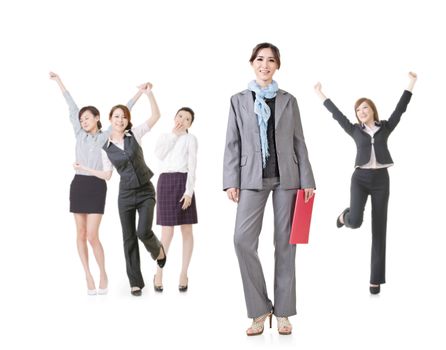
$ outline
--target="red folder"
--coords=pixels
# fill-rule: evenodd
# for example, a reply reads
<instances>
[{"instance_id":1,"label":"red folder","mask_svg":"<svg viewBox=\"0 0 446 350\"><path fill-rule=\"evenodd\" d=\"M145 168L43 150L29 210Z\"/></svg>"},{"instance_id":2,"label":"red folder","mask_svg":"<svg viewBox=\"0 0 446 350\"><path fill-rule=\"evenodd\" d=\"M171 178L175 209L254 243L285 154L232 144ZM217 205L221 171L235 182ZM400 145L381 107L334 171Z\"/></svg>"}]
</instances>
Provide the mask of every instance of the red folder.
<instances>
[{"instance_id":1,"label":"red folder","mask_svg":"<svg viewBox=\"0 0 446 350\"><path fill-rule=\"evenodd\" d=\"M290 237L289 244L307 244L308 242L311 219L312 215L312 211L315 194L305 203L305 194L304 190L300 189L297 193L294 212Z\"/></svg>"}]
</instances>

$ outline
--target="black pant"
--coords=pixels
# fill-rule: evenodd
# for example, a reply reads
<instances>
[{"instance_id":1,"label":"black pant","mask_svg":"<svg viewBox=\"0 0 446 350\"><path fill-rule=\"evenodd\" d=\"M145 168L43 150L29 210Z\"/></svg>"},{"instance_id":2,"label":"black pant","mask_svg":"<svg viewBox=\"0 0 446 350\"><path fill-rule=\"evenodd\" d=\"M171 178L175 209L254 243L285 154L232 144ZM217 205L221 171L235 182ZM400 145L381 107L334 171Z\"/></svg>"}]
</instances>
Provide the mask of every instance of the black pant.
<instances>
[{"instance_id":1,"label":"black pant","mask_svg":"<svg viewBox=\"0 0 446 350\"><path fill-rule=\"evenodd\" d=\"M153 215L155 203L155 189L150 181L136 189L126 189L120 188L119 192L118 203L119 212L123 235L123 239L127 273L131 287L144 287L144 281L141 273L140 264L140 259L138 243L138 238L141 240L153 259L158 258L160 251L160 242L152 230ZM136 211L138 211L138 225L136 229Z\"/></svg>"},{"instance_id":2,"label":"black pant","mask_svg":"<svg viewBox=\"0 0 446 350\"><path fill-rule=\"evenodd\" d=\"M351 228L358 228L362 225L364 210L368 195L371 195L372 207L372 240L371 263L371 269L370 284L380 284L385 283L385 265L387 213L389 194L389 177L387 168L379 169L363 169L357 168L352 175L351 184L351 193L350 208L344 217L345 226Z\"/></svg>"}]
</instances>

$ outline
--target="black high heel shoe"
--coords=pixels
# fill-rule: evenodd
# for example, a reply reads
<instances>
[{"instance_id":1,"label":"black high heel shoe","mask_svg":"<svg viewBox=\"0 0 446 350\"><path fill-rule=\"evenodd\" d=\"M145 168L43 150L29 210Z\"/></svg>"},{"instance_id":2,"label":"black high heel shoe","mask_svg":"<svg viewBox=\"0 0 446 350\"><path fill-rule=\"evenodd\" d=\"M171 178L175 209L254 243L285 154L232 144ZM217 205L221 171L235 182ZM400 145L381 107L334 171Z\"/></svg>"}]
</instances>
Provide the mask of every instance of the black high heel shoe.
<instances>
[{"instance_id":1,"label":"black high heel shoe","mask_svg":"<svg viewBox=\"0 0 446 350\"><path fill-rule=\"evenodd\" d=\"M161 244L160 248L163 252L164 256L165 257L161 259L157 259L157 263L160 268L163 268L165 265L167 258L163 245Z\"/></svg>"},{"instance_id":2,"label":"black high heel shoe","mask_svg":"<svg viewBox=\"0 0 446 350\"><path fill-rule=\"evenodd\" d=\"M135 296L141 296L142 294L142 290L138 287L132 287L131 292L132 295ZM139 288L137 289L132 289L134 288Z\"/></svg>"},{"instance_id":3,"label":"black high heel shoe","mask_svg":"<svg viewBox=\"0 0 446 350\"><path fill-rule=\"evenodd\" d=\"M186 292L188 289L188 278L186 284L187 285L179 285L179 292Z\"/></svg>"},{"instance_id":4,"label":"black high heel shoe","mask_svg":"<svg viewBox=\"0 0 446 350\"><path fill-rule=\"evenodd\" d=\"M376 285L378 286L370 286L370 293L374 295L379 294L380 292L380 285Z\"/></svg>"},{"instance_id":5,"label":"black high heel shoe","mask_svg":"<svg viewBox=\"0 0 446 350\"><path fill-rule=\"evenodd\" d=\"M156 275L154 275L153 281L154 291L157 292L163 292L163 286L161 285L156 285L155 282Z\"/></svg>"},{"instance_id":6,"label":"black high heel shoe","mask_svg":"<svg viewBox=\"0 0 446 350\"><path fill-rule=\"evenodd\" d=\"M346 208L338 217L336 222L336 226L339 228L342 228L340 227L344 226L345 220L345 215L348 211L349 213L349 208ZM343 224L340 220L340 217L343 217L344 222Z\"/></svg>"}]
</instances>

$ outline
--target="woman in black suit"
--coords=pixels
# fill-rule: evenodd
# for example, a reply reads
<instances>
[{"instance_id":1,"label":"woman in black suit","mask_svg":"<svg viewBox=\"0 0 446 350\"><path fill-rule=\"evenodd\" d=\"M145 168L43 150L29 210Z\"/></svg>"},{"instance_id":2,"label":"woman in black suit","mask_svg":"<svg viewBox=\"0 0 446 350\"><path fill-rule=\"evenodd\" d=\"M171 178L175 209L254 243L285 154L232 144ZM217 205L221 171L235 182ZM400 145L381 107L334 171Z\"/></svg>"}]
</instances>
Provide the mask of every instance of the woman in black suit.
<instances>
[{"instance_id":1,"label":"woman in black suit","mask_svg":"<svg viewBox=\"0 0 446 350\"><path fill-rule=\"evenodd\" d=\"M332 113L333 117L350 136L354 139L357 149L354 172L351 181L351 193L350 206L343 211L339 216L336 223L338 228L345 226L351 228L359 228L363 220L363 214L368 195L371 195L372 207L372 247L370 289L370 294L378 294L380 290L380 285L385 283L385 261L386 239L387 212L389 193L389 178L387 168L394 164L387 146L387 139L399 122L402 115L405 111L412 95L412 90L417 79L417 74L410 72L409 76L410 80L408 88L404 91L394 111L388 120L380 121L375 105L370 99L360 98L355 104L355 111L358 123L353 124L348 119L335 105L335 104L322 93L321 84L317 83L315 87L316 92L323 102L325 107Z\"/></svg>"}]
</instances>

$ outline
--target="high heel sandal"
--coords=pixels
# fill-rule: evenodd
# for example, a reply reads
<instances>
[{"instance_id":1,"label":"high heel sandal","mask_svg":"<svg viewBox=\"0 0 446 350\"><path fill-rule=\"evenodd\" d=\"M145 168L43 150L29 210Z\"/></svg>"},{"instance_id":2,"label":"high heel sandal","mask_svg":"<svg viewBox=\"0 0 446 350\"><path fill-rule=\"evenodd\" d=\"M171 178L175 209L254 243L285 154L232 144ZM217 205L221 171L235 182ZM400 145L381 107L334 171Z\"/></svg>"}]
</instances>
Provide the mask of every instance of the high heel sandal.
<instances>
[{"instance_id":1,"label":"high heel sandal","mask_svg":"<svg viewBox=\"0 0 446 350\"><path fill-rule=\"evenodd\" d=\"M264 329L264 324L265 320L269 317L269 328L272 328L272 312L270 312L263 315L253 319L253 320L252 324L250 328L248 328L246 332L247 336L254 336L262 334Z\"/></svg>"},{"instance_id":2,"label":"high heel sandal","mask_svg":"<svg viewBox=\"0 0 446 350\"><path fill-rule=\"evenodd\" d=\"M167 258L163 245L161 243L160 248L161 251L162 249L164 256L164 258L158 259L157 258L157 263L160 268L163 268L165 265Z\"/></svg>"},{"instance_id":3,"label":"high heel sandal","mask_svg":"<svg viewBox=\"0 0 446 350\"><path fill-rule=\"evenodd\" d=\"M277 324L279 334L284 335L290 335L292 332L292 326L288 319L288 317L277 317L278 326Z\"/></svg>"}]
</instances>

